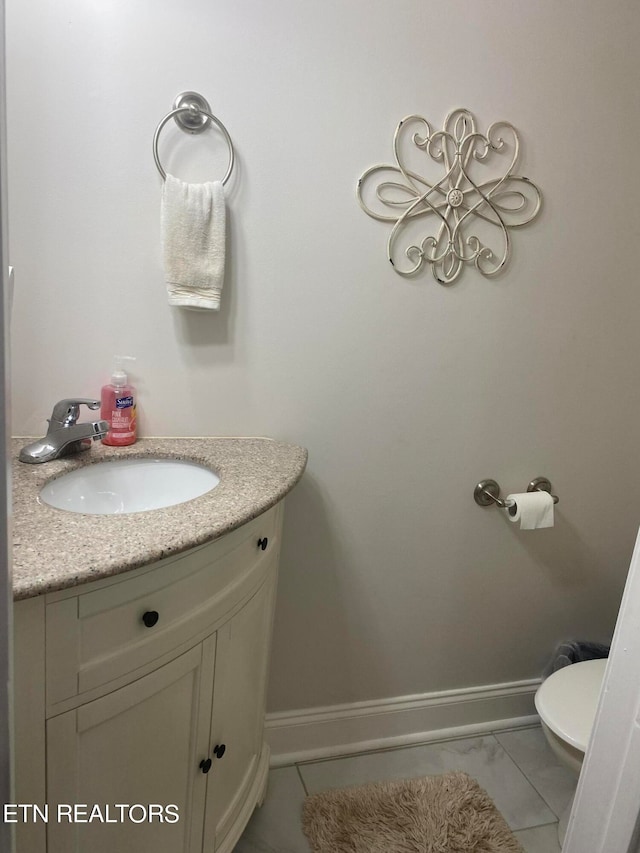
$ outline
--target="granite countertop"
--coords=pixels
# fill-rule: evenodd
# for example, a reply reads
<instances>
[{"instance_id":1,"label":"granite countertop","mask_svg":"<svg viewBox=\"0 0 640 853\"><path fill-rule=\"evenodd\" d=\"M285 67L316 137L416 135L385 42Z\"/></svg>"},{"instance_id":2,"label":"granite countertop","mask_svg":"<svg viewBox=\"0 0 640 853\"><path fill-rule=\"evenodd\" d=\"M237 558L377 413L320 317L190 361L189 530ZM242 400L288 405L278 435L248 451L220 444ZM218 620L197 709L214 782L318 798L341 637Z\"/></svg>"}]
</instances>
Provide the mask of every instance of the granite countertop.
<instances>
[{"instance_id":1,"label":"granite countertop","mask_svg":"<svg viewBox=\"0 0 640 853\"><path fill-rule=\"evenodd\" d=\"M301 447L264 438L204 438L145 438L126 448L108 447L96 442L89 451L47 463L32 465L18 462L18 451L29 439L12 439L13 475L13 588L15 601L125 572L216 539L271 508L291 490L301 477L306 465L307 451ZM115 515L88 515L59 510L43 504L38 497L41 488L49 481L79 467L111 459L127 458L175 458L200 463L212 469L220 478L218 486L205 495L181 504L147 512Z\"/></svg>"}]
</instances>

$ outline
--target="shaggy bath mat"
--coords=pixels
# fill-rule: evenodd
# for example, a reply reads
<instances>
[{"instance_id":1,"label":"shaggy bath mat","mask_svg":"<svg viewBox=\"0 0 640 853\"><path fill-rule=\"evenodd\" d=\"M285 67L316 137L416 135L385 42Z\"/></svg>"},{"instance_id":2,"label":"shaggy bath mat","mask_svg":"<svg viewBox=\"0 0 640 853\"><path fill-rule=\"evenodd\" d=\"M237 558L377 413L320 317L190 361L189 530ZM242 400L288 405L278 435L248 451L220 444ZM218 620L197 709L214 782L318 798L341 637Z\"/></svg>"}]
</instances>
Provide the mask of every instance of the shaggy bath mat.
<instances>
[{"instance_id":1,"label":"shaggy bath mat","mask_svg":"<svg viewBox=\"0 0 640 853\"><path fill-rule=\"evenodd\" d=\"M326 791L306 798L303 809L303 828L313 853L525 853L488 794L468 774L456 772L438 776L386 782Z\"/></svg>"}]
</instances>

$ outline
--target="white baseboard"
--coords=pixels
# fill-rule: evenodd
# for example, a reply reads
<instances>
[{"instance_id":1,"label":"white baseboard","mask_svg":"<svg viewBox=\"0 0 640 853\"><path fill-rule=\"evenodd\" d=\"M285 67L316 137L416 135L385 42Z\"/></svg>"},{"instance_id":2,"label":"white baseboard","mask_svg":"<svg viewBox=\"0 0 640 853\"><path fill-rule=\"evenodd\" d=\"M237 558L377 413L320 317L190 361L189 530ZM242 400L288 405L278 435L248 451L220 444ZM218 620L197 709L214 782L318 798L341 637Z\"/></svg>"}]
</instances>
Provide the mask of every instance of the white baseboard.
<instances>
[{"instance_id":1,"label":"white baseboard","mask_svg":"<svg viewBox=\"0 0 640 853\"><path fill-rule=\"evenodd\" d=\"M533 699L541 680L522 681L333 706L268 714L266 720L266 737L271 749L271 767L277 767L299 762L404 745L486 733L495 729L516 728L537 723Z\"/></svg>"}]
</instances>

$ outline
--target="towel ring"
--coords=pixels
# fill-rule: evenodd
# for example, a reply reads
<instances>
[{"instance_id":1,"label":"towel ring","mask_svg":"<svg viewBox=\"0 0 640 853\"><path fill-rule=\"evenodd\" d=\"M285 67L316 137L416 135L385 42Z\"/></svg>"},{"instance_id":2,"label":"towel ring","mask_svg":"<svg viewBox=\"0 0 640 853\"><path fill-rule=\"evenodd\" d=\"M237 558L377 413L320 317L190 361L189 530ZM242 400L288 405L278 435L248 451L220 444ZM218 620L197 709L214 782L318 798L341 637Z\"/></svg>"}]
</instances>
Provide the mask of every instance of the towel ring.
<instances>
[{"instance_id":1,"label":"towel ring","mask_svg":"<svg viewBox=\"0 0 640 853\"><path fill-rule=\"evenodd\" d=\"M211 113L208 102L196 93L184 93L176 98L174 108L160 122L155 132L153 140L153 153L156 166L163 179L166 180L166 173L162 167L158 151L158 146L160 134L165 125L173 117L180 127L189 133L199 133L213 122L221 131L227 143L229 151L229 162L227 170L222 180L222 185L226 184L233 170L235 154L231 138L225 126L216 116ZM203 117L203 122L198 122L199 117Z\"/></svg>"}]
</instances>

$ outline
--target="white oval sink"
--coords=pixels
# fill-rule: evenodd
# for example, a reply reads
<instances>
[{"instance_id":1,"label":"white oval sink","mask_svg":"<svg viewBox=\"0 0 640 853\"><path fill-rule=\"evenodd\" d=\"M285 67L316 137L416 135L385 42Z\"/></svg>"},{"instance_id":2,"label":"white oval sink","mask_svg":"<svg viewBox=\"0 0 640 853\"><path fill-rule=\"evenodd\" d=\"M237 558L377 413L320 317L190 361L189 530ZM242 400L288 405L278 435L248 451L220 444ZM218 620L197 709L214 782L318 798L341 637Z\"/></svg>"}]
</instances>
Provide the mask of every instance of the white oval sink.
<instances>
[{"instance_id":1,"label":"white oval sink","mask_svg":"<svg viewBox=\"0 0 640 853\"><path fill-rule=\"evenodd\" d=\"M220 481L218 476L206 467L192 462L168 459L123 459L91 464L75 470L52 481L42 488L39 496L43 502L58 509L89 514L116 514L142 512L180 504L205 494L217 486Z\"/></svg>"}]
</instances>

